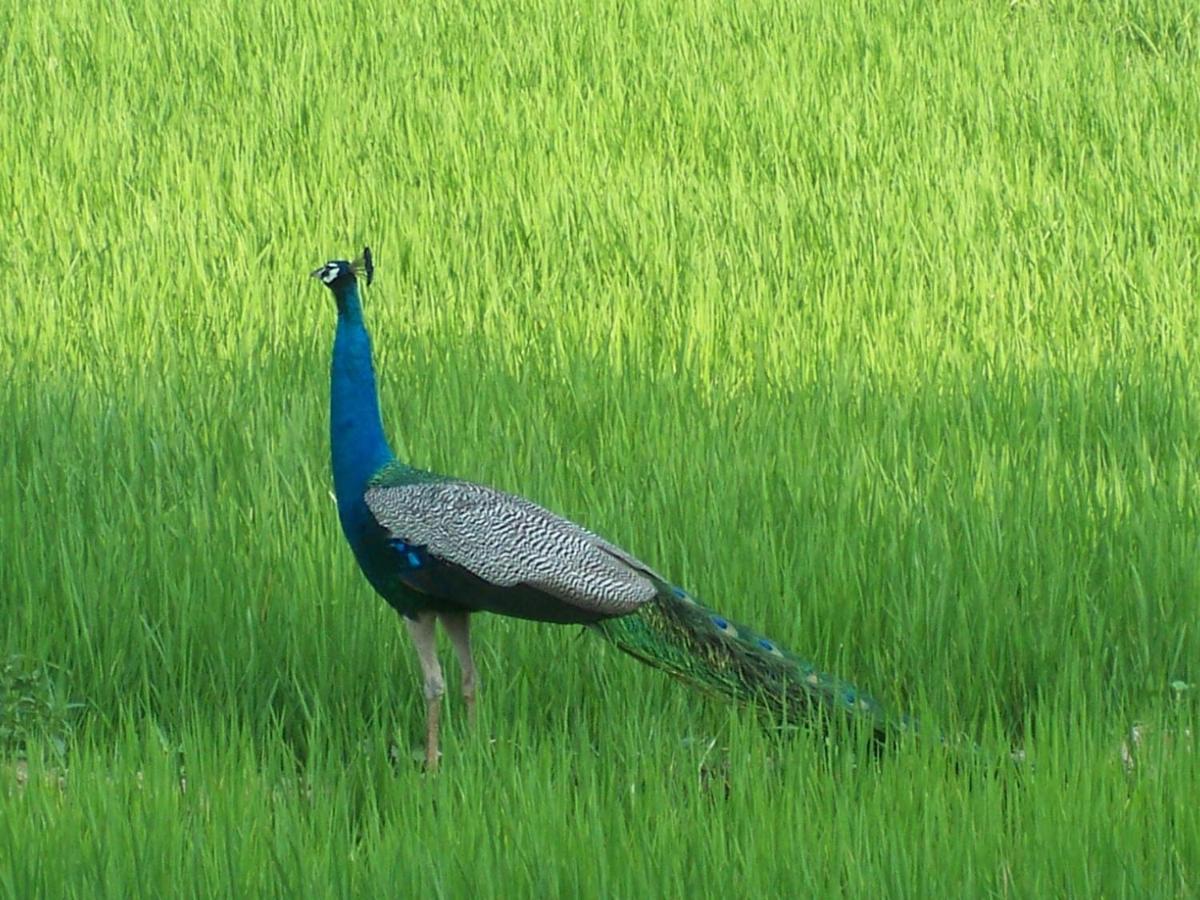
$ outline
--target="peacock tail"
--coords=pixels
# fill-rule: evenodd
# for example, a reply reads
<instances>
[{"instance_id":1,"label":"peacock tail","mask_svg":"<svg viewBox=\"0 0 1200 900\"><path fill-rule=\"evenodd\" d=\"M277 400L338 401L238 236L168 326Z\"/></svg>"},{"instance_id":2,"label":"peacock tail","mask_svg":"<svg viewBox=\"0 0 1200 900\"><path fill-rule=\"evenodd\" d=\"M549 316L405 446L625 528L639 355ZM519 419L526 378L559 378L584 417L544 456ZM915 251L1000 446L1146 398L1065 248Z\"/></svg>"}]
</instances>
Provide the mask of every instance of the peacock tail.
<instances>
[{"instance_id":1,"label":"peacock tail","mask_svg":"<svg viewBox=\"0 0 1200 900\"><path fill-rule=\"evenodd\" d=\"M903 716L891 718L879 702L844 680L820 671L810 662L790 652L764 636L707 608L683 589L663 583L654 601L623 617L606 619L593 625L592 630L624 652L707 693L759 707L782 723L793 723L820 714L848 714L869 723L880 738L890 730L912 728L912 720Z\"/></svg>"}]
</instances>

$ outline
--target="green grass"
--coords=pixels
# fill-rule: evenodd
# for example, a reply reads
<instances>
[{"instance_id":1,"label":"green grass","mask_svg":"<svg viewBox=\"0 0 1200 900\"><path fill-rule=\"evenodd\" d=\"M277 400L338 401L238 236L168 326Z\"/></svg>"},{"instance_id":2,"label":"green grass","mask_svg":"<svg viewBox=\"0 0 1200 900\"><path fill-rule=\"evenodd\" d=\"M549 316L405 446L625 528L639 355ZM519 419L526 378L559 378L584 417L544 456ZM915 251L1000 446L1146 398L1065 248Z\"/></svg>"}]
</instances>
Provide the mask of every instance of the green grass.
<instances>
[{"instance_id":1,"label":"green grass","mask_svg":"<svg viewBox=\"0 0 1200 900\"><path fill-rule=\"evenodd\" d=\"M180 13L78 0L9 9L0 147L5 163L0 409L0 895L721 896L1194 896L1200 889L1200 772L1195 750L1200 669L1200 17L1185 0L901 3L573 3L189 3ZM941 728L979 740L980 761L964 763L918 741L866 758L855 734L771 736L747 713L700 697L574 630L480 618L484 733L470 736L451 708L442 773L429 778L412 758L424 717L416 665L402 628L356 573L328 497L326 398L332 303L306 272L371 242L379 278L367 298L389 431L411 462L518 491L606 533L723 611ZM1134 721L1150 729L1131 771L1119 751ZM1001 763L1014 745L1028 756L1019 775Z\"/></svg>"}]
</instances>

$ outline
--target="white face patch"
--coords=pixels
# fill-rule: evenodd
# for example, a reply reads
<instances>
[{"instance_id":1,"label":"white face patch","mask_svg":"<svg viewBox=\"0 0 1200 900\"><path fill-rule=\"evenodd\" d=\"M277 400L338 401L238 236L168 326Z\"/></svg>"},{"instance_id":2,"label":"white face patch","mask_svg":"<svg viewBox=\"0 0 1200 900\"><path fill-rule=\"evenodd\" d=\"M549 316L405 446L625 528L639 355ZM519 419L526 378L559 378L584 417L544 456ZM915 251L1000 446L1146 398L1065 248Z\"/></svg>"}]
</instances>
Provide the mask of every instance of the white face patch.
<instances>
[{"instance_id":1,"label":"white face patch","mask_svg":"<svg viewBox=\"0 0 1200 900\"><path fill-rule=\"evenodd\" d=\"M320 275L321 280L327 285L332 283L338 276L341 268L335 265L327 264L322 271Z\"/></svg>"}]
</instances>

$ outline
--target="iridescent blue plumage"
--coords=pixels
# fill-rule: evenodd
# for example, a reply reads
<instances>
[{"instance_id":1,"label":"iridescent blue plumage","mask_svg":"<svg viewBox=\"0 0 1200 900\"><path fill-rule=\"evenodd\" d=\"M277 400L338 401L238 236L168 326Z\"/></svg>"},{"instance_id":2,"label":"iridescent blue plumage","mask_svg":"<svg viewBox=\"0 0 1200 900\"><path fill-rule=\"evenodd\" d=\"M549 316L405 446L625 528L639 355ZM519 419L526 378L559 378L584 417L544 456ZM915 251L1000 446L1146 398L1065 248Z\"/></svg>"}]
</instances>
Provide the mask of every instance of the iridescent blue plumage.
<instances>
[{"instance_id":1,"label":"iridescent blue plumage","mask_svg":"<svg viewBox=\"0 0 1200 900\"><path fill-rule=\"evenodd\" d=\"M444 684L433 635L437 620L446 628L463 670L463 691L472 719L478 678L470 653L468 614L480 611L550 622L584 624L624 651L710 692L769 707L789 718L819 709L864 715L881 731L892 724L876 701L782 649L768 639L711 611L635 557L595 534L527 500L488 487L419 470L396 460L383 433L370 340L365 324L356 275L374 275L369 249L358 262L332 261L312 273L331 289L338 309L331 369L331 456L335 495L341 527L365 576L377 592L405 618L420 658L428 707L426 743L427 765L436 766L440 705Z\"/></svg>"}]
</instances>

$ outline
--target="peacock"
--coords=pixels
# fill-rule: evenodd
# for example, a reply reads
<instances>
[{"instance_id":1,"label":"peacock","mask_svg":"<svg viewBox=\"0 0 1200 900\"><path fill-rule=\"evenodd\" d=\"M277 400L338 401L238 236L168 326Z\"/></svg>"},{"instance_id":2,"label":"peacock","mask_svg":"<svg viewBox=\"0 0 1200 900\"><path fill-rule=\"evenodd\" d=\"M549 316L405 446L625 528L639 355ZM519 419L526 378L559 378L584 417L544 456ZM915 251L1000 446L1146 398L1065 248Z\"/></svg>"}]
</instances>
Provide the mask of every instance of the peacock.
<instances>
[{"instance_id":1,"label":"peacock","mask_svg":"<svg viewBox=\"0 0 1200 900\"><path fill-rule=\"evenodd\" d=\"M764 708L788 722L810 713L844 713L862 718L878 736L912 725L906 717L888 717L880 703L848 683L823 672L766 637L715 612L630 553L590 531L526 499L487 486L414 468L394 456L383 431L369 334L365 324L358 278L370 285L375 273L369 247L357 261L331 260L311 273L331 290L338 311L331 366L331 452L335 499L341 526L361 570L375 591L402 616L419 658L426 704L425 765L430 771L438 766L441 702L446 689L434 641L437 621L445 628L461 669L461 689L469 723L474 726L480 681L470 650L469 616L483 611L542 622L582 625L630 655L707 692Z\"/></svg>"}]
</instances>

